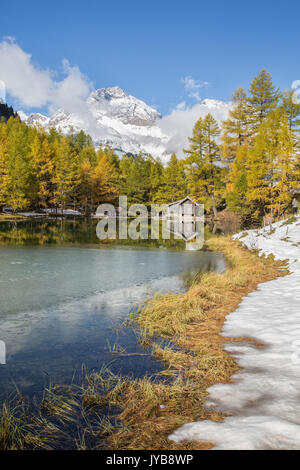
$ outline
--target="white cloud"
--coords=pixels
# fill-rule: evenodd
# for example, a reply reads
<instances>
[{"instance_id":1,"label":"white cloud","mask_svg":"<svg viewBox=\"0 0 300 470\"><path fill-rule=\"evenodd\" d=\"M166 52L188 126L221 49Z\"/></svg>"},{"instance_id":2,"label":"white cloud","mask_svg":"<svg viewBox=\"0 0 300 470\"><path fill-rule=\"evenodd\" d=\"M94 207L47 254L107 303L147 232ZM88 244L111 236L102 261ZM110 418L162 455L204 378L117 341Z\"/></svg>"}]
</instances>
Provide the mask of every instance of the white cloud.
<instances>
[{"instance_id":1,"label":"white cloud","mask_svg":"<svg viewBox=\"0 0 300 470\"><path fill-rule=\"evenodd\" d=\"M215 118L220 126L223 120L227 119L230 107L230 103L207 99L203 101L200 95L200 90L205 87L209 86L209 82L196 80L189 76L180 79L184 86L184 89L188 97L195 99L197 103L189 106L186 101L182 101L167 115L162 118L158 123L162 132L170 137L167 146L167 154L175 153L181 158L184 154L183 149L187 148L189 144L188 137L192 136L193 127L200 117L205 117L209 112Z\"/></svg>"},{"instance_id":2,"label":"white cloud","mask_svg":"<svg viewBox=\"0 0 300 470\"><path fill-rule=\"evenodd\" d=\"M50 94L49 112L52 114L59 108L63 109L77 117L78 122L82 122L85 129L90 133L92 137L97 137L99 134L99 128L91 111L87 104L86 100L90 93L92 88L92 84L89 80L80 70L78 66L71 66L65 58L63 61L63 67L65 78L59 82L55 82Z\"/></svg>"},{"instance_id":3,"label":"white cloud","mask_svg":"<svg viewBox=\"0 0 300 470\"><path fill-rule=\"evenodd\" d=\"M186 103L187 102L183 101L179 103L176 107L177 110L181 110L186 108Z\"/></svg>"},{"instance_id":4,"label":"white cloud","mask_svg":"<svg viewBox=\"0 0 300 470\"><path fill-rule=\"evenodd\" d=\"M298 89L300 86L300 80L296 80L292 82L291 88L294 89Z\"/></svg>"},{"instance_id":5,"label":"white cloud","mask_svg":"<svg viewBox=\"0 0 300 470\"><path fill-rule=\"evenodd\" d=\"M193 128L195 124L200 117L204 117L210 112L219 124L228 117L228 113L230 108L230 103L224 103L213 100L205 100L204 102L198 103L186 109L185 103L180 103L180 107L177 106L169 115L163 117L158 124L164 134L170 136L170 139L167 144L167 153L176 153L178 157L183 157L183 149L187 147L189 143L188 139L192 134Z\"/></svg>"},{"instance_id":6,"label":"white cloud","mask_svg":"<svg viewBox=\"0 0 300 470\"><path fill-rule=\"evenodd\" d=\"M75 112L82 102L86 99L90 92L91 88L91 84L88 79L81 72L78 66L71 66L66 59L63 62L63 66L65 77L62 81L55 83L50 94L50 100L53 105L64 108L71 112Z\"/></svg>"},{"instance_id":7,"label":"white cloud","mask_svg":"<svg viewBox=\"0 0 300 470\"><path fill-rule=\"evenodd\" d=\"M32 64L31 55L25 52L15 43L11 39L7 39L0 42L0 79L6 84L6 91L10 94L21 104L26 107L44 106L48 101L53 83L50 71L40 69Z\"/></svg>"},{"instance_id":8,"label":"white cloud","mask_svg":"<svg viewBox=\"0 0 300 470\"><path fill-rule=\"evenodd\" d=\"M67 60L62 61L64 77L60 80L53 79L57 74L47 69L43 69L33 63L31 54L26 52L11 38L6 38L0 44L0 79L5 83L7 92L16 100L18 104L26 108L41 107L47 106L51 109L56 108L65 108L72 112L80 111L91 89L91 84L87 78L82 74L77 66L71 66Z\"/></svg>"},{"instance_id":9,"label":"white cloud","mask_svg":"<svg viewBox=\"0 0 300 470\"><path fill-rule=\"evenodd\" d=\"M181 81L184 85L185 90L187 93L189 97L193 98L197 101L199 102L201 101L200 90L201 89L209 85L209 82L205 81L198 81L189 76L187 76L183 78L182 77Z\"/></svg>"}]
</instances>

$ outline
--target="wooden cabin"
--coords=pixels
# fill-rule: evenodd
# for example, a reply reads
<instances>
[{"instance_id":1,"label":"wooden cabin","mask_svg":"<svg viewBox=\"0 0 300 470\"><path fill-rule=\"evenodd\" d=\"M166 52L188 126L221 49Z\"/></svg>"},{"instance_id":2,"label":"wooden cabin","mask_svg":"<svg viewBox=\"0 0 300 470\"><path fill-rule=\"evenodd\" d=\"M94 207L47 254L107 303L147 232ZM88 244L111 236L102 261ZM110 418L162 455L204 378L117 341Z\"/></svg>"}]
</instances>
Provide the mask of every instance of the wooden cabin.
<instances>
[{"instance_id":1,"label":"wooden cabin","mask_svg":"<svg viewBox=\"0 0 300 470\"><path fill-rule=\"evenodd\" d=\"M178 201L174 202L168 205L167 212L167 218L175 220L183 218L187 219L188 218L193 218L202 217L203 213L203 205L193 201L189 196L188 196Z\"/></svg>"}]
</instances>

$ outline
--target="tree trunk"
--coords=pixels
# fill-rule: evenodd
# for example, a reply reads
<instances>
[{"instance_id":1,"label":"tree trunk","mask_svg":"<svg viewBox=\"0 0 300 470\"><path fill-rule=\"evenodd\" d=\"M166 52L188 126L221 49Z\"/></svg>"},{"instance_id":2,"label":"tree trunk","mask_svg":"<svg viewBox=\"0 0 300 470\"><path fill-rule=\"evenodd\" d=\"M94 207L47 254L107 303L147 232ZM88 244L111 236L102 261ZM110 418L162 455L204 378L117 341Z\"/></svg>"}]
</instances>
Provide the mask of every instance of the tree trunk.
<instances>
[{"instance_id":1,"label":"tree trunk","mask_svg":"<svg viewBox=\"0 0 300 470\"><path fill-rule=\"evenodd\" d=\"M212 207L213 213L215 218L217 218L218 214L215 202L214 194L212 194L210 195L212 203Z\"/></svg>"}]
</instances>

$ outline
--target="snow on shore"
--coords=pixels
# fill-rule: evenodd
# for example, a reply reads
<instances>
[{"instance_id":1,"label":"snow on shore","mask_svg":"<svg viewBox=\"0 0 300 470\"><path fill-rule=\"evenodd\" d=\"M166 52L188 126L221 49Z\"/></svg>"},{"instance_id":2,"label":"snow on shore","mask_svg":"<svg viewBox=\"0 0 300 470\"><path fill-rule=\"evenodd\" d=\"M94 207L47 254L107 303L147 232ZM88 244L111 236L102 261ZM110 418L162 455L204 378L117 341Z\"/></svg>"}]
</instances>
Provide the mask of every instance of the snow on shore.
<instances>
[{"instance_id":1,"label":"snow on shore","mask_svg":"<svg viewBox=\"0 0 300 470\"><path fill-rule=\"evenodd\" d=\"M242 300L238 309L227 317L222 334L226 336L238 337L242 336L253 337L265 344L266 348L259 348L243 343L227 344L224 348L232 354L242 369L233 376L233 383L215 385L208 390L210 394L206 406L218 409L231 415L221 423L204 421L186 424L169 436L173 441L197 440L215 443L214 449L300 449L300 216L295 223L289 224L278 223L264 229L246 231L233 237L239 239L249 248L259 249L261 254L274 254L276 259L289 261L290 275L259 285L258 289Z\"/></svg>"}]
</instances>

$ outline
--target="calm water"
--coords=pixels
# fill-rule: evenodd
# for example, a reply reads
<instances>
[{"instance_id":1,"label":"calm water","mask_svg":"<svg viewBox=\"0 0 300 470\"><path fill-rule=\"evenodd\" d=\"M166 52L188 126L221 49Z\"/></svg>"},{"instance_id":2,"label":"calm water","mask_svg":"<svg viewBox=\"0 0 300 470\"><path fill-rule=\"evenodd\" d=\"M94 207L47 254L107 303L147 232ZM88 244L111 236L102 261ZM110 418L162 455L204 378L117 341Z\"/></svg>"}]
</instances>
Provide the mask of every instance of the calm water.
<instances>
[{"instance_id":1,"label":"calm water","mask_svg":"<svg viewBox=\"0 0 300 470\"><path fill-rule=\"evenodd\" d=\"M99 244L94 234L95 223L83 221L27 221L16 224L0 223L0 340L5 341L7 349L7 365L0 365L0 396L6 395L17 385L24 394L37 394L50 382L70 382L76 370L80 371L83 363L90 372L113 360L109 347L118 342L128 353L142 352L132 329L116 329L131 309L157 291L168 292L185 291L187 280L199 272L209 270L222 271L225 267L221 254L205 252L188 252L173 249L183 244L170 241L165 246L161 241L155 242L161 248L154 248L152 243L147 246L132 245L121 246L117 243ZM112 370L138 376L158 372L163 366L149 356L133 356L118 357L111 365Z\"/></svg>"}]
</instances>

